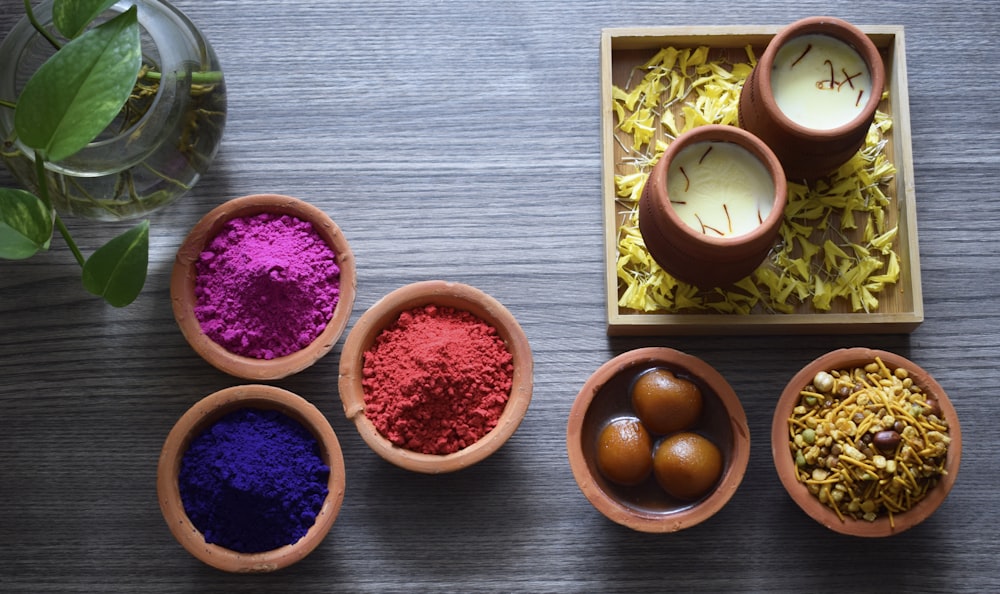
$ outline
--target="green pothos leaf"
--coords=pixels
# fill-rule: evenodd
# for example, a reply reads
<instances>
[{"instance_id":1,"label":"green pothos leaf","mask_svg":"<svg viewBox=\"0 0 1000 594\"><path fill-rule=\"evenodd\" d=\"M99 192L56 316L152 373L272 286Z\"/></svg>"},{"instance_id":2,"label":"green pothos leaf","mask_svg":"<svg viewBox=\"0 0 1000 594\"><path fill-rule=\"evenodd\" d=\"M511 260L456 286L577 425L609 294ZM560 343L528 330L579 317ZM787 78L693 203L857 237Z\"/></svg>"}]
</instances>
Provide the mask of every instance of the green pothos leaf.
<instances>
[{"instance_id":1,"label":"green pothos leaf","mask_svg":"<svg viewBox=\"0 0 1000 594\"><path fill-rule=\"evenodd\" d=\"M24 259L49 248L53 230L53 218L51 210L37 197L26 191L8 188L0 188L0 259Z\"/></svg>"},{"instance_id":2,"label":"green pothos leaf","mask_svg":"<svg viewBox=\"0 0 1000 594\"><path fill-rule=\"evenodd\" d=\"M83 285L90 292L101 297L110 304L116 307L124 307L133 302L142 290L146 278L148 265L149 225L148 219L111 240L92 254L85 262L82 275Z\"/></svg>"},{"instance_id":3,"label":"green pothos leaf","mask_svg":"<svg viewBox=\"0 0 1000 594\"><path fill-rule=\"evenodd\" d=\"M29 147L41 151L48 160L57 161L67 158L86 146L114 120L132 92L141 63L141 46L136 6L132 6L127 11L81 35L61 48L38 69L28 81L18 99L15 111L15 129L20 139Z\"/></svg>"},{"instance_id":4,"label":"green pothos leaf","mask_svg":"<svg viewBox=\"0 0 1000 594\"><path fill-rule=\"evenodd\" d=\"M118 0L55 0L52 9L53 21L60 33L67 38L72 39L81 34L90 22L111 6L115 4Z\"/></svg>"}]
</instances>

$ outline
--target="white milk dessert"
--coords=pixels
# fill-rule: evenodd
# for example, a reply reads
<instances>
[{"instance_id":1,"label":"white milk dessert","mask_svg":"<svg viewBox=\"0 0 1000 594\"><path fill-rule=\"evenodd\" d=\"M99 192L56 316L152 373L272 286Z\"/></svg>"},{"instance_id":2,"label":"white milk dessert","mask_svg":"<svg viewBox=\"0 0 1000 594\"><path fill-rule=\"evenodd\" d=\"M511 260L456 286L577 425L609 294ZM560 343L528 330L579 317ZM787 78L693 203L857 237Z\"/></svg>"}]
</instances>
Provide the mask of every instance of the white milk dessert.
<instances>
[{"instance_id":1,"label":"white milk dessert","mask_svg":"<svg viewBox=\"0 0 1000 594\"><path fill-rule=\"evenodd\" d=\"M804 127L819 130L829 130L848 124L863 112L872 95L872 79L870 71L862 56L850 45L832 36L821 34L806 34L791 39L781 47L775 57L771 74L771 88L778 107L792 121Z\"/></svg>"},{"instance_id":2,"label":"white milk dessert","mask_svg":"<svg viewBox=\"0 0 1000 594\"><path fill-rule=\"evenodd\" d=\"M704 235L718 237L735 237L749 233L761 225L771 212L775 193L774 183L766 167L753 153L735 143L720 141L696 142L681 150L673 160L667 173L667 192L672 208L687 226Z\"/></svg>"}]
</instances>

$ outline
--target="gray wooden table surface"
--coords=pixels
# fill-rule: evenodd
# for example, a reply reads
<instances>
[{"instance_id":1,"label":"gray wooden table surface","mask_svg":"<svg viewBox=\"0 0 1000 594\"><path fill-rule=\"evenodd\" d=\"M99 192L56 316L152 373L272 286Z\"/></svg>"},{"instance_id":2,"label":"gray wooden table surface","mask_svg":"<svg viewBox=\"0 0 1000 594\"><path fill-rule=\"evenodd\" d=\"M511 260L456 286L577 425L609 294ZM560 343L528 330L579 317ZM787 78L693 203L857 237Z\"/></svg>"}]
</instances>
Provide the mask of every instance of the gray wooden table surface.
<instances>
[{"instance_id":1,"label":"gray wooden table surface","mask_svg":"<svg viewBox=\"0 0 1000 594\"><path fill-rule=\"evenodd\" d=\"M210 39L223 63L229 87L229 118L221 151L209 174L184 199L152 217L150 279L136 304L116 310L83 292L75 263L59 238L50 253L22 262L0 262L0 592L369 591L1000 591L1000 462L998 437L1000 361L1000 194L998 15L996 2L766 0L761 2L555 1L456 2L176 0ZM904 25L926 321L910 335L614 338L606 337L600 181L599 41L601 28L649 25L781 25L814 14L832 14L859 24ZM160 447L172 424L195 400L239 382L204 363L186 344L173 319L168 294L168 276L178 244L202 214L231 197L260 192L285 193L311 201L336 219L354 248L360 273L353 322L382 295L412 281L440 278L472 284L495 296L515 314L531 341L536 363L534 398L520 430L499 453L474 468L447 476L425 476L390 467L367 448L341 410L336 385L339 348L312 368L278 384L309 399L326 413L344 448L348 489L339 518L324 543L301 563L272 575L240 576L221 573L195 560L172 538L158 509L154 478ZM958 483L936 515L915 529L887 540L859 540L831 533L804 515L785 494L770 463L769 426L777 394L799 366L832 348L859 345L895 350L929 370L952 395L966 440ZM628 349L657 345L674 347L709 361L736 387L748 415L753 443L745 481L727 507L703 525L672 535L642 535L609 522L592 508L574 483L565 452L565 420L578 389L599 364ZM98 246L117 226L69 223L85 251ZM8 31L22 11L19 0L0 0L0 31Z\"/></svg>"}]
</instances>

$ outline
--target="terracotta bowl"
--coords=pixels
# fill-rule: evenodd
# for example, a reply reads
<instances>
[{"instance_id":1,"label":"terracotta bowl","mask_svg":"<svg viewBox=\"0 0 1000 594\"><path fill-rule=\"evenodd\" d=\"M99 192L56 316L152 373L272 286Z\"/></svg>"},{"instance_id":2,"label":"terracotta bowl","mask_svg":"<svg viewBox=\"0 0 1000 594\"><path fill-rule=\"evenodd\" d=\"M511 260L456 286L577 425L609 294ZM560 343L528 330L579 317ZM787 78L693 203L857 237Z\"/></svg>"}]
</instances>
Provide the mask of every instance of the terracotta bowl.
<instances>
[{"instance_id":1,"label":"terracotta bowl","mask_svg":"<svg viewBox=\"0 0 1000 594\"><path fill-rule=\"evenodd\" d=\"M301 200L286 196L270 194L260 194L233 199L213 209L196 224L178 250L173 269L170 289L174 315L186 340L199 355L216 368L237 377L250 380L274 380L283 378L308 368L330 351L344 332L351 314L356 294L356 276L354 256L346 239L338 226L321 210ZM264 213L286 214L311 223L314 229L329 245L336 255L336 262L340 269L339 287L340 291L339 301L330 320L322 333L308 346L293 353L268 360L238 355L217 343L204 333L195 314L196 263L205 247L229 220Z\"/></svg>"},{"instance_id":2,"label":"terracotta bowl","mask_svg":"<svg viewBox=\"0 0 1000 594\"><path fill-rule=\"evenodd\" d=\"M921 523L937 510L952 488L958 472L962 446L960 426L955 410L946 393L929 373L904 357L889 352L864 348L850 348L833 351L818 358L801 369L790 381L782 393L774 413L771 438L773 460L781 483L795 502L805 513L824 526L838 533L862 537L885 537L905 531ZM842 521L835 511L822 502L807 489L806 485L797 479L795 471L795 458L790 446L789 418L800 401L800 392L811 383L818 372L862 367L875 361L877 356L890 370L904 367L915 385L931 398L936 399L943 417L948 423L951 441L945 459L946 473L921 501L906 511L894 514L891 521L887 514L881 514L873 522L845 515Z\"/></svg>"},{"instance_id":3,"label":"terracotta bowl","mask_svg":"<svg viewBox=\"0 0 1000 594\"><path fill-rule=\"evenodd\" d=\"M697 525L717 513L733 496L742 480L749 460L750 434L744 409L732 388L716 370L698 358L669 348L649 347L626 352L603 364L589 377L573 403L567 425L567 451L574 478L584 495L597 510L612 521L637 531L656 533L674 532ZM598 437L601 431L612 419L635 415L630 396L632 383L641 373L654 368L664 368L695 383L702 392L703 409L696 423L689 430L705 436L719 447L723 461L721 477L707 494L694 501L679 500L670 496L650 477L640 484L626 487L607 480L599 470L596 462Z\"/></svg>"},{"instance_id":4,"label":"terracotta bowl","mask_svg":"<svg viewBox=\"0 0 1000 594\"><path fill-rule=\"evenodd\" d=\"M206 564L227 572L248 573L264 573L284 568L304 558L323 541L338 515L345 493L345 470L341 447L328 421L316 407L301 397L277 387L262 385L247 385L227 388L203 398L182 415L168 435L161 451L157 474L157 492L162 513L172 534L187 551ZM320 444L321 456L330 470L328 493L314 524L299 541L270 551L255 553L243 553L205 542L204 536L192 523L184 509L180 494L178 479L182 459L192 440L223 416L243 408L277 410L300 423L311 432Z\"/></svg>"},{"instance_id":5,"label":"terracotta bowl","mask_svg":"<svg viewBox=\"0 0 1000 594\"><path fill-rule=\"evenodd\" d=\"M724 286L740 280L753 272L764 260L774 245L781 227L787 196L786 179L780 163L768 146L751 134L734 126L706 125L689 130L673 141L651 171L639 203L639 228L649 253L663 269L678 279L705 288ZM773 194L769 196L770 211L758 226L743 234L720 237L712 233L694 229L679 216L671 201L685 201L685 197L672 197L668 191L671 173L678 174L671 163L691 145L708 142L731 144L744 148L763 165L773 185Z\"/></svg>"},{"instance_id":6,"label":"terracotta bowl","mask_svg":"<svg viewBox=\"0 0 1000 594\"><path fill-rule=\"evenodd\" d=\"M803 19L790 24L773 37L743 86L738 107L739 125L763 140L777 155L788 179L813 181L829 173L850 159L862 146L879 104L885 82L885 67L878 49L866 34L848 22L832 17L818 16ZM826 129L808 128L792 120L779 108L773 94L771 75L779 49L793 38L809 34L823 34L839 39L855 49L868 66L872 81L872 91L865 102L863 111L851 121L836 128Z\"/></svg>"},{"instance_id":7,"label":"terracotta bowl","mask_svg":"<svg viewBox=\"0 0 1000 594\"><path fill-rule=\"evenodd\" d=\"M404 469L429 474L453 472L480 462L496 451L512 436L525 415L531 399L533 383L533 360L527 337L511 313L494 298L475 288L464 284L436 280L419 282L402 287L386 295L361 316L347 337L340 358L339 392L346 416L353 421L364 441L382 458ZM452 453L439 455L417 452L397 446L379 432L375 425L366 415L365 393L362 384L363 358L381 332L397 320L400 313L426 305L446 306L469 312L495 328L513 357L513 382L509 398L495 427L476 442Z\"/></svg>"}]
</instances>

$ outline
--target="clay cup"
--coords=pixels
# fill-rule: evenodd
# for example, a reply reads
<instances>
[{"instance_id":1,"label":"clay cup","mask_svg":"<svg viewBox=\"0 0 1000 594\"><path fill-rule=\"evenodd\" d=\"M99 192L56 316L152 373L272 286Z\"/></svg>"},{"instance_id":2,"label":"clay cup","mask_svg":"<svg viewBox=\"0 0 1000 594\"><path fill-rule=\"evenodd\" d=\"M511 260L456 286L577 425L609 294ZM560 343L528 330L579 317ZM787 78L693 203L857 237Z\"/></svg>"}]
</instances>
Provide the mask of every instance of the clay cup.
<instances>
[{"instance_id":1,"label":"clay cup","mask_svg":"<svg viewBox=\"0 0 1000 594\"><path fill-rule=\"evenodd\" d=\"M738 107L739 126L760 138L777 154L788 180L811 182L828 174L852 158L863 145L881 99L885 81L885 66L877 48L865 33L846 21L831 17L820 16L799 20L782 29L773 37L743 86ZM862 110L850 121L837 127L826 129L811 128L795 122L780 109L772 88L772 74L777 54L784 44L797 37L808 34L826 35L844 42L858 52L868 68L871 77L872 91L864 101Z\"/></svg>"},{"instance_id":2,"label":"clay cup","mask_svg":"<svg viewBox=\"0 0 1000 594\"><path fill-rule=\"evenodd\" d=\"M786 180L780 164L772 151L756 137L734 126L708 125L695 128L677 137L669 146L650 173L639 202L639 228L648 252L662 268L677 279L704 288L710 288L728 285L749 275L763 262L772 248L780 231L787 198ZM723 236L695 229L683 220L672 205L668 187L672 161L687 147L702 142L732 143L745 149L762 164L773 184L773 194L770 198L770 210L751 231L739 235Z\"/></svg>"}]
</instances>

